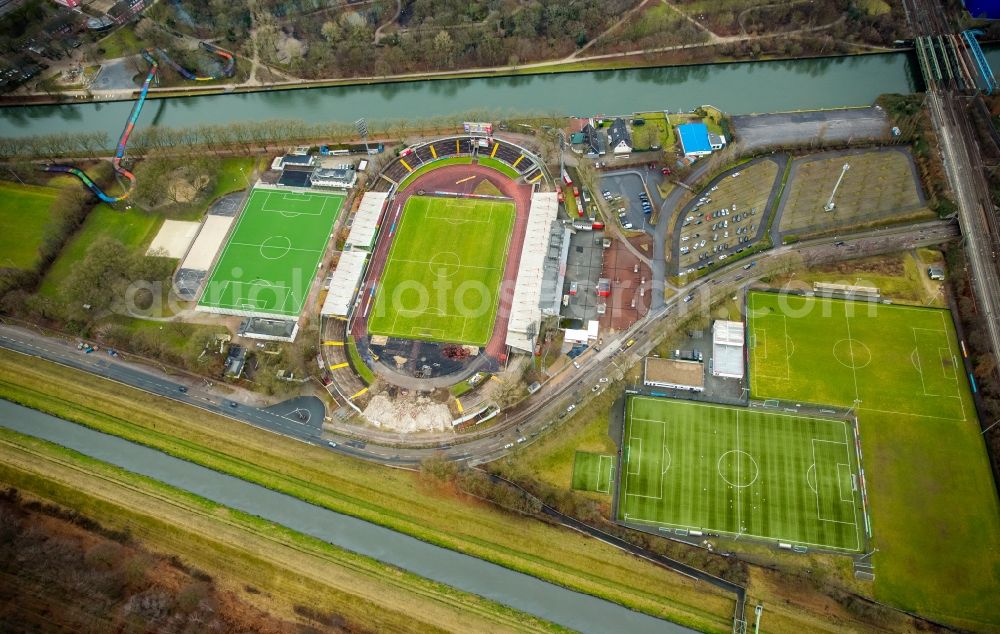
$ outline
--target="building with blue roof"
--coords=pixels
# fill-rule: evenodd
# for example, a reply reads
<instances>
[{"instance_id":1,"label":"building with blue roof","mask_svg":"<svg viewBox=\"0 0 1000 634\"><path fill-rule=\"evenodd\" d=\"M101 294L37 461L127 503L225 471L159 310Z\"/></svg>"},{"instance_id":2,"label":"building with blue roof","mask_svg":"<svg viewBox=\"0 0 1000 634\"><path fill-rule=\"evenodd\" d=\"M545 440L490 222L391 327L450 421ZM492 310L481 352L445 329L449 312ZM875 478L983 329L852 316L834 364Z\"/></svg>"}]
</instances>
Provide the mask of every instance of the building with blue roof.
<instances>
[{"instance_id":1,"label":"building with blue roof","mask_svg":"<svg viewBox=\"0 0 1000 634\"><path fill-rule=\"evenodd\" d=\"M968 11L971 17L976 18L993 20L1000 19L1000 4L995 0L963 0L963 4Z\"/></svg>"},{"instance_id":2,"label":"building with blue roof","mask_svg":"<svg viewBox=\"0 0 1000 634\"><path fill-rule=\"evenodd\" d=\"M722 149L725 145L725 138L709 131L705 123L685 123L677 126L680 142L685 156L694 157L710 155L714 151Z\"/></svg>"}]
</instances>

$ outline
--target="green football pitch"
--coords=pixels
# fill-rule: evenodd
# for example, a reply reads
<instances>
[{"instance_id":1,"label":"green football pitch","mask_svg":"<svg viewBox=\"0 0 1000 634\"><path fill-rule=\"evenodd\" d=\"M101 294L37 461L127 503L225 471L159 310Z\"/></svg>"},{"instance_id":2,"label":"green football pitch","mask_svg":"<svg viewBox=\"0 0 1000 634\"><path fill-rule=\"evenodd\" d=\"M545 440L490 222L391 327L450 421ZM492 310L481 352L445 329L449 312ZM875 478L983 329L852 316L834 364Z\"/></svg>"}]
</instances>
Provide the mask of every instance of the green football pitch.
<instances>
[{"instance_id":1,"label":"green football pitch","mask_svg":"<svg viewBox=\"0 0 1000 634\"><path fill-rule=\"evenodd\" d=\"M760 292L751 292L748 297L747 323L751 396L757 399L792 399L891 414L906 414L962 421L975 416L974 412L966 411L965 378L953 329L946 310Z\"/></svg>"},{"instance_id":2,"label":"green football pitch","mask_svg":"<svg viewBox=\"0 0 1000 634\"><path fill-rule=\"evenodd\" d=\"M747 297L747 334L751 395L757 399L778 399L785 408L804 401L849 407L856 405L873 542L874 594L878 600L973 630L996 630L1000 622L1000 606L994 598L1000 593L1000 507L952 318L947 310L754 292Z\"/></svg>"},{"instance_id":3,"label":"green football pitch","mask_svg":"<svg viewBox=\"0 0 1000 634\"><path fill-rule=\"evenodd\" d=\"M379 285L369 325L371 334L404 338L485 346L492 333L499 300L499 293L515 216L514 203L505 201L411 196L406 202Z\"/></svg>"},{"instance_id":4,"label":"green football pitch","mask_svg":"<svg viewBox=\"0 0 1000 634\"><path fill-rule=\"evenodd\" d=\"M614 456L577 451L574 457L574 463L572 479L572 488L576 490L590 491L604 493L610 493L614 479Z\"/></svg>"},{"instance_id":5,"label":"green football pitch","mask_svg":"<svg viewBox=\"0 0 1000 634\"><path fill-rule=\"evenodd\" d=\"M334 224L344 201L344 196L339 194L290 192L270 189L254 189L209 278L198 306L210 311L241 315L249 314L298 317L302 309Z\"/></svg>"},{"instance_id":6,"label":"green football pitch","mask_svg":"<svg viewBox=\"0 0 1000 634\"><path fill-rule=\"evenodd\" d=\"M863 548L863 521L858 462L851 426L847 421L791 415L765 410L638 396L627 398L618 519L657 528L662 532L718 534L731 537L771 540L792 545L856 552Z\"/></svg>"}]
</instances>

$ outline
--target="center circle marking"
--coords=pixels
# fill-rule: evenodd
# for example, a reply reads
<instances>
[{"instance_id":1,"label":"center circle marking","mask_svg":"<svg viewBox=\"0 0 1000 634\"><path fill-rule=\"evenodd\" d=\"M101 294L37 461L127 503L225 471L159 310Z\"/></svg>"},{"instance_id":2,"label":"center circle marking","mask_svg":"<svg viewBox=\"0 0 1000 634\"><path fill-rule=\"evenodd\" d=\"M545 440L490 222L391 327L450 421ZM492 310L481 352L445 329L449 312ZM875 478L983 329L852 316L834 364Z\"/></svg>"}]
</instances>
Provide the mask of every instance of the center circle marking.
<instances>
[{"instance_id":1,"label":"center circle marking","mask_svg":"<svg viewBox=\"0 0 1000 634\"><path fill-rule=\"evenodd\" d=\"M867 345L860 341L855 339L841 339L834 344L833 351L835 357L839 363L849 368L856 369L864 368L871 363L872 355L870 350Z\"/></svg>"},{"instance_id":2,"label":"center circle marking","mask_svg":"<svg viewBox=\"0 0 1000 634\"><path fill-rule=\"evenodd\" d=\"M434 275L440 277L452 277L458 272L461 266L461 260L457 253L449 251L443 251L434 255L428 263L428 265Z\"/></svg>"},{"instance_id":3,"label":"center circle marking","mask_svg":"<svg viewBox=\"0 0 1000 634\"><path fill-rule=\"evenodd\" d=\"M717 467L720 475L725 482L734 488L744 488L752 485L759 476L759 468L755 460L749 453L739 450L730 450L720 456Z\"/></svg>"},{"instance_id":4,"label":"center circle marking","mask_svg":"<svg viewBox=\"0 0 1000 634\"><path fill-rule=\"evenodd\" d=\"M261 256L265 259L272 260L280 259L289 253L291 247L291 243L290 239L284 236L271 236L264 240L259 248Z\"/></svg>"}]
</instances>

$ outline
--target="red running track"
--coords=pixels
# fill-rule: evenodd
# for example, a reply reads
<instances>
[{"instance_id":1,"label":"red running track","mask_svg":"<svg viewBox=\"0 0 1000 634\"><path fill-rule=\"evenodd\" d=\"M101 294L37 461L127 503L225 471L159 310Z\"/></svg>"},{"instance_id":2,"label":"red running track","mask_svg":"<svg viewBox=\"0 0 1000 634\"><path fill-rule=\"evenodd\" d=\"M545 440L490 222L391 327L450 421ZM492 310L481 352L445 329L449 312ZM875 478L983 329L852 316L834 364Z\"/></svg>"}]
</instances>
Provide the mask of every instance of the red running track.
<instances>
[{"instance_id":1,"label":"red running track","mask_svg":"<svg viewBox=\"0 0 1000 634\"><path fill-rule=\"evenodd\" d=\"M482 178L488 180L515 203L515 218L508 255L500 288L500 301L492 335L485 348L486 353L501 363L505 361L505 339L511 311L514 286L519 268L532 190L530 185L516 183L488 167L473 164L443 166L422 176L396 195L383 214L380 225L380 234L373 253L366 278L360 292L363 296L352 330L353 336L362 337L367 335L368 312L374 302L373 290L381 278L387 259L393 236L388 235L394 221L398 225L397 210L402 210L408 198L419 190L448 192L459 194L471 194ZM480 177L458 183L470 176Z\"/></svg>"}]
</instances>

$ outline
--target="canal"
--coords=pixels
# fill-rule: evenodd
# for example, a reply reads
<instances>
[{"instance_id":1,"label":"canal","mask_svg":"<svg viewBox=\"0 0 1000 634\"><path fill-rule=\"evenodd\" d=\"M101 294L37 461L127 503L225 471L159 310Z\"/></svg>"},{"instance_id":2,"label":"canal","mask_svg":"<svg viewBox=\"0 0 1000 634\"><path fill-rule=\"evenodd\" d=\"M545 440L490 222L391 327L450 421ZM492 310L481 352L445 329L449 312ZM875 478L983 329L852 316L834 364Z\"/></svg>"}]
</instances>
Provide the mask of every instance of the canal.
<instances>
[{"instance_id":1,"label":"canal","mask_svg":"<svg viewBox=\"0 0 1000 634\"><path fill-rule=\"evenodd\" d=\"M454 79L159 99L149 102L140 119L139 128L154 124L171 127L230 123L243 120L296 119L314 123L351 121L363 116L371 120L403 119L416 120L477 110L495 119L513 113L550 113L568 115L617 114L648 110L689 110L708 103L734 114L870 105L881 93L909 93L920 88L917 64L908 52L862 56L546 74L474 79ZM132 106L130 101L51 106L17 106L0 108L0 135L7 137L87 131L105 131L110 143L117 138Z\"/></svg>"},{"instance_id":2,"label":"canal","mask_svg":"<svg viewBox=\"0 0 1000 634\"><path fill-rule=\"evenodd\" d=\"M234 509L255 515L345 549L404 569L424 577L489 599L577 631L590 633L625 632L632 634L686 634L694 631L591 596L576 592L476 558L445 549L374 524L322 508L243 480L201 467L138 444L0 399L0 426L61 445L91 457L152 478Z\"/></svg>"}]
</instances>

